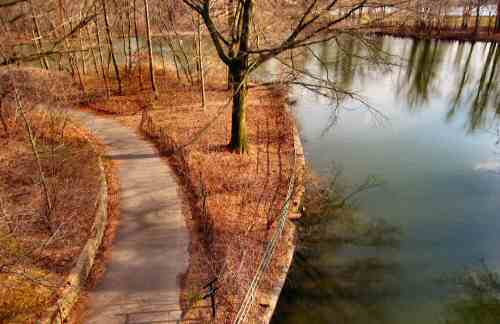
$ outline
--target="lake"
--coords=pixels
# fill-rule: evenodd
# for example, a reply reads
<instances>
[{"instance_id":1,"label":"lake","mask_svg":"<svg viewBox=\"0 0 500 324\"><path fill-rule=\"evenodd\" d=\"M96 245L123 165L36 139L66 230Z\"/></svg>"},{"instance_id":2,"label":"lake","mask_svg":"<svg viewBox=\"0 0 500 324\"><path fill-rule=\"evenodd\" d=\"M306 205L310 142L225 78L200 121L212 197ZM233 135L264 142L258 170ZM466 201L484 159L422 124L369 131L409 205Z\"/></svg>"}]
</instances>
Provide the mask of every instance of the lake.
<instances>
[{"instance_id":1,"label":"lake","mask_svg":"<svg viewBox=\"0 0 500 324\"><path fill-rule=\"evenodd\" d=\"M356 100L344 98L337 112L329 101L308 90L292 86L290 94L299 125L307 159L315 173L325 178L331 174L332 165L340 171L342 184L355 187L371 175L382 181L382 185L362 193L356 197L355 212L366 219L378 219L398 227L401 233L399 243L392 246L362 246L351 244L318 244L312 262L323 274L313 280L295 266L280 300L274 323L280 323L419 324L445 323L450 316L447 305L462 293L461 288L445 278L466 268L483 262L492 270L500 270L500 159L499 136L500 88L497 64L500 57L500 48L492 44L403 39L384 37L372 40L397 64L392 66L372 64L355 56L364 56L368 51L356 40L318 45L306 60L305 69L316 76L329 76L339 86L355 90L372 108L367 107Z\"/></svg>"}]
</instances>

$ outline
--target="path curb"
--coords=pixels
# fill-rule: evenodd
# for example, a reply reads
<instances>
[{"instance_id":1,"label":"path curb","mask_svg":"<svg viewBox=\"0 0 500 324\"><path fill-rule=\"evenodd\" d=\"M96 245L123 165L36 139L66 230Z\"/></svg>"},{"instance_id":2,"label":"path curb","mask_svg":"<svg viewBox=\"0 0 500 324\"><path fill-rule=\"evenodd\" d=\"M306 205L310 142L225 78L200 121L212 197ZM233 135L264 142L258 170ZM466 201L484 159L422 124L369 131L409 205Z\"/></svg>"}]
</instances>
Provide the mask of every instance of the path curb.
<instances>
[{"instance_id":1,"label":"path curb","mask_svg":"<svg viewBox=\"0 0 500 324\"><path fill-rule=\"evenodd\" d=\"M102 160L99 156L98 161L100 187L96 203L96 210L94 223L91 230L91 234L78 258L77 262L64 281L64 286L60 290L58 299L55 304L47 310L46 315L37 324L62 324L67 322L72 310L78 299L94 263L97 252L102 242L108 219L108 186Z\"/></svg>"}]
</instances>

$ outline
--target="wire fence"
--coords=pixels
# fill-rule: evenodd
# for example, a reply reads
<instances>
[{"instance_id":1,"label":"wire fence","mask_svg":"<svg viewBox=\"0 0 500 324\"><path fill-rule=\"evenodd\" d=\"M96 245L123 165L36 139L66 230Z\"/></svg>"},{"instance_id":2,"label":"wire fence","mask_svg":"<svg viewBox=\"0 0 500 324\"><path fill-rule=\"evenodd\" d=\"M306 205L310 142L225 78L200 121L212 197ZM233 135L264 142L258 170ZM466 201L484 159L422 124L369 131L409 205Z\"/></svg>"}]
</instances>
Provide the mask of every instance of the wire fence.
<instances>
[{"instance_id":1,"label":"wire fence","mask_svg":"<svg viewBox=\"0 0 500 324\"><path fill-rule=\"evenodd\" d=\"M294 144L292 155L291 168L292 172L287 185L287 192L281 208L278 213L278 217L273 221L276 225L270 240L264 248L262 256L259 261L257 269L252 277L242 301L238 308L237 314L233 322L235 324L244 324L255 302L259 286L266 272L268 271L286 226L290 209L294 203L292 200L296 186L297 178L301 176L297 174L297 154L301 154L296 149ZM176 153L175 158L181 167L181 171L185 176L189 176L191 170L187 161L189 152L176 143L174 139L169 136L167 131L160 126L156 124L149 112L145 111L142 117L141 128L149 136L157 139L161 153ZM291 135L293 137L296 130L294 130ZM202 195L198 198L203 199Z\"/></svg>"},{"instance_id":2,"label":"wire fence","mask_svg":"<svg viewBox=\"0 0 500 324\"><path fill-rule=\"evenodd\" d=\"M293 150L292 173L288 185L288 190L284 204L279 214L277 221L277 225L271 239L268 244L262 257L256 272L251 282L236 316L232 324L241 324L245 323L254 303L259 285L264 275L268 270L278 245L278 243L283 234L291 209L299 208L300 201L303 194L303 189L298 188L297 183L297 179L303 176L302 172L305 166L303 158L298 158L303 155L303 150L298 131L295 126L292 126Z\"/></svg>"},{"instance_id":3,"label":"wire fence","mask_svg":"<svg viewBox=\"0 0 500 324\"><path fill-rule=\"evenodd\" d=\"M278 219L276 228L267 246L257 269L256 273L253 278L233 323L236 324L240 324L244 323L248 315L255 300L256 293L263 276L270 266L272 259L284 230L288 217L290 205L295 186L296 177L295 168L296 160L294 157L293 168L294 172L293 172L288 185L288 190L284 205L281 210Z\"/></svg>"}]
</instances>

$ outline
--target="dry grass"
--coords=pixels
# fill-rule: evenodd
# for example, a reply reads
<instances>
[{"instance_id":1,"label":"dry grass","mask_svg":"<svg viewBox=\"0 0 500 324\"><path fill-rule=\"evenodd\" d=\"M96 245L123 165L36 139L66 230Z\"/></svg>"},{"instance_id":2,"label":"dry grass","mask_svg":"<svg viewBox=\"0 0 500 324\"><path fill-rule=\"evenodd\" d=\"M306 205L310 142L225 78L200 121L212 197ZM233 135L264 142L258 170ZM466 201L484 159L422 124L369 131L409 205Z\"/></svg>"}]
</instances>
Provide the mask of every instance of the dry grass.
<instances>
[{"instance_id":1,"label":"dry grass","mask_svg":"<svg viewBox=\"0 0 500 324\"><path fill-rule=\"evenodd\" d=\"M29 323L35 321L55 299L65 277L73 266L87 240L94 221L99 172L97 162L98 150L91 135L77 125L68 120L66 115L53 110L35 109L39 105L50 104L52 108L64 102L63 98L75 98L71 80L61 78L57 75L33 69L0 70L0 93L2 97L2 112L6 118L8 130L0 129L0 193L2 212L0 216L0 323ZM36 147L48 186L53 208L48 221L45 217L47 208L41 188L41 178L25 124L15 110L15 95L16 91L28 121L36 138ZM65 83L65 92L60 91L61 82ZM56 93L52 86L60 89Z\"/></svg>"},{"instance_id":2,"label":"dry grass","mask_svg":"<svg viewBox=\"0 0 500 324\"><path fill-rule=\"evenodd\" d=\"M285 199L293 166L293 149L292 120L284 108L286 95L278 89L251 88L247 120L250 149L248 154L240 155L227 151L226 146L229 140L231 109L229 104L230 95L223 83L214 81L219 77L206 77L211 81L207 86L207 106L202 110L200 96L196 86L189 86L177 80L173 71L157 71L159 95L155 100L147 89L141 90L137 76L124 81L126 92L119 100L124 101L141 99L140 107L147 106L151 123L142 129L165 152L170 152L169 161L177 172L185 190L189 206L187 222L192 234L190 268L185 276L182 302L187 318L203 318L208 321L210 317L207 302L198 300L203 293L202 287L214 277L219 278L217 323L229 323L236 313L275 226L275 221ZM264 280L263 288L267 288L276 276L281 275L280 256L285 255L286 245L280 245L275 262ZM116 104L115 97L102 106L97 100L86 107L121 115L125 114ZM137 111L130 114L135 116L118 118L129 126L137 127L138 118ZM257 301L256 317L268 306ZM94 87L100 84L98 80L88 80ZM290 233L287 228L286 239L291 240ZM102 92L102 88L94 88L95 93ZM165 136L170 140L165 143Z\"/></svg>"},{"instance_id":3,"label":"dry grass","mask_svg":"<svg viewBox=\"0 0 500 324\"><path fill-rule=\"evenodd\" d=\"M42 312L51 301L62 280L72 267L87 239L94 221L95 204L98 185L98 173L96 153L88 141L89 135L74 125L66 128L64 141L53 142L49 134L39 135L39 150L42 157L44 173L48 178L54 205L54 210L51 216L52 233L47 230L45 222L41 221L40 213L45 208L36 171L36 163L22 127L13 127L9 137L0 137L0 168L0 191L8 219L4 218L1 226L2 238L11 244L15 249L3 243L0 247L1 262L16 262L1 273L0 286L0 299L3 303L0 313L0 319L13 323L31 320ZM42 133L44 121L42 116L32 116L33 127ZM46 242L53 235L53 239L41 249L41 243ZM57 152L51 151L53 146L57 146Z\"/></svg>"},{"instance_id":4,"label":"dry grass","mask_svg":"<svg viewBox=\"0 0 500 324\"><path fill-rule=\"evenodd\" d=\"M140 66L134 65L133 70L129 71L124 68L120 68L120 74L122 78L123 96L118 93L118 84L114 79L112 74L108 78L108 84L111 96L107 97L107 92L103 80L90 75L84 78L85 95L82 101L82 108L88 108L99 113L117 116L130 116L141 112L145 109L165 108L166 107L182 109L186 108L190 109L194 105L201 108L201 98L199 92L192 90L201 87L197 82L193 85L186 83L185 77L182 74L179 81L175 76L174 72L169 65L166 70L160 67L156 67L156 78L159 88L158 93L159 99L155 100L151 87L150 79L146 76L148 67L144 65ZM213 86L207 83L207 98L210 98L211 105L215 102L226 102L228 93L219 86ZM224 69L212 63L209 68L212 81L216 80L221 82L226 73ZM143 73L139 79L139 70ZM161 105L161 107L156 107L156 105Z\"/></svg>"}]
</instances>

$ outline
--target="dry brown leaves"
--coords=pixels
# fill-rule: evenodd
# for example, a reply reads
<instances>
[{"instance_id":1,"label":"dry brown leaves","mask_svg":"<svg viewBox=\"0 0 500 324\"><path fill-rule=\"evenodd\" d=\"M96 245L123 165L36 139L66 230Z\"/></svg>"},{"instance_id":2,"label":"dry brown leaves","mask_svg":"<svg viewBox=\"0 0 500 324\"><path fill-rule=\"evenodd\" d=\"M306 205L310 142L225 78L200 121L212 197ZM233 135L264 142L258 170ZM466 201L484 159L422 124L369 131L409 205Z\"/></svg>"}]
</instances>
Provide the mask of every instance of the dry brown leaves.
<instances>
[{"instance_id":1,"label":"dry brown leaves","mask_svg":"<svg viewBox=\"0 0 500 324\"><path fill-rule=\"evenodd\" d=\"M190 269L184 280L184 303L187 318L207 317L206 301L197 301L203 285L215 277L219 278L217 323L230 322L236 313L274 228L276 219L285 199L292 170L293 148L292 122L284 107L284 94L277 90L252 89L250 95L247 122L251 149L248 154L240 155L229 152L226 148L229 138L231 106L226 104L229 95L222 85L211 85L207 93L208 103L205 110L201 109L198 92L180 87L175 95L192 102L176 106L167 94L163 94L155 104L155 109L149 112L152 119L153 129L146 129L146 133L154 140L161 141L160 128L174 140L174 146L184 148L183 158L176 158L179 152L174 154L175 165L190 194L192 220L190 226L193 234ZM275 266L266 278L271 279L279 272ZM210 233L206 232L204 225L209 222ZM276 254L281 255L285 252L280 249ZM270 286L268 280L264 285Z\"/></svg>"},{"instance_id":2,"label":"dry brown leaves","mask_svg":"<svg viewBox=\"0 0 500 324\"><path fill-rule=\"evenodd\" d=\"M47 220L42 216L47 209L41 188L40 176L24 123L19 119L8 119L9 131L7 135L4 130L0 130L0 195L2 201L3 212L0 216L0 267L4 266L0 272L0 321L25 323L33 320L42 313L51 302L62 280L72 267L87 240L94 220L95 204L99 184L96 147L88 142L93 139L85 130L67 120L65 115L52 111L33 110L34 106L40 103L43 82L47 76L45 72L28 70L9 72L14 77L6 79L6 74L0 73L1 90L9 90L11 79L17 84L23 84L16 88L26 110L27 117L36 137L36 146L42 163L43 173L47 181L53 209L49 216L51 229L47 229ZM45 99L51 96L50 88L46 94ZM31 79L37 81L31 84Z\"/></svg>"},{"instance_id":3,"label":"dry brown leaves","mask_svg":"<svg viewBox=\"0 0 500 324\"><path fill-rule=\"evenodd\" d=\"M210 317L207 301L199 301L203 293L202 287L214 277L218 277L220 289L217 294L218 313L216 323L229 323L237 311L275 226L274 221L283 205L292 171L293 147L292 120L284 108L285 94L277 89L251 88L247 118L248 132L251 150L248 154L240 155L227 151L226 146L229 140L231 116L230 95L223 83L214 81L223 79L223 69L215 75L207 75L208 84L206 88L207 106L202 110L199 84L189 85L177 79L173 71L157 70L158 98L154 98L149 89L148 78L132 74L124 80L125 95L107 101L102 96L83 107L117 114L116 118L131 127L138 128L139 116L123 117L121 102L135 101L138 107L146 107L152 122L152 129L142 128L145 133L165 151L181 147L175 154L169 156L169 162L177 172L185 190L187 223L191 231L191 260L188 273L184 276L182 302L187 318L201 318L207 322ZM271 269L264 279L263 288L269 288L273 278L281 274L280 257L285 254L286 246L280 246ZM91 93L102 93L102 80L93 80L87 90ZM166 134L173 143L162 143ZM256 317L263 310L257 309Z\"/></svg>"}]
</instances>

